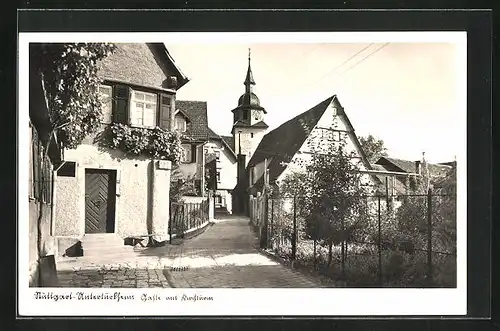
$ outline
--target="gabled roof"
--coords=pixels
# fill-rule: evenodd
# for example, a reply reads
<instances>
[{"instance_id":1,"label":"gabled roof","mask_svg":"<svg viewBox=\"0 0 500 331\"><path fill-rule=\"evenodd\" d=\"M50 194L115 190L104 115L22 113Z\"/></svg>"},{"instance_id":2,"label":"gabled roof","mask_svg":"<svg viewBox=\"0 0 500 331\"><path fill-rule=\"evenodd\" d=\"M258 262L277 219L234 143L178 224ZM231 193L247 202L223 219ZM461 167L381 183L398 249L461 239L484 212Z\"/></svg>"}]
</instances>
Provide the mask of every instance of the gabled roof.
<instances>
[{"instance_id":1,"label":"gabled roof","mask_svg":"<svg viewBox=\"0 0 500 331\"><path fill-rule=\"evenodd\" d=\"M363 163L368 170L372 168L366 157L354 132L354 129L342 106L341 106L335 94L305 112L284 123L264 136L248 164L247 169L262 162L267 158L268 160L269 178L269 182L272 183L282 174L293 157L299 150L325 112L328 107L332 102L336 103L338 116L344 120L349 130L349 134L353 142L359 150L361 157ZM262 185L262 181L258 180L253 186ZM371 175L375 180L380 181L376 176Z\"/></svg>"},{"instance_id":2,"label":"gabled roof","mask_svg":"<svg viewBox=\"0 0 500 331\"><path fill-rule=\"evenodd\" d=\"M375 163L381 165L388 170L393 171L399 171L409 173L416 173L416 161L412 161L395 158L387 157L382 157ZM429 172L431 176L441 176L445 174L452 168L450 165L440 164L434 164L428 163Z\"/></svg>"},{"instance_id":3,"label":"gabled roof","mask_svg":"<svg viewBox=\"0 0 500 331\"><path fill-rule=\"evenodd\" d=\"M271 131L264 136L249 162L248 167L254 166L264 161L265 158L269 158L269 181L274 182L285 169L287 164L298 151L317 123L329 105L333 101L334 96L328 98L312 108L284 123L277 128Z\"/></svg>"},{"instance_id":4,"label":"gabled roof","mask_svg":"<svg viewBox=\"0 0 500 331\"><path fill-rule=\"evenodd\" d=\"M404 194L406 193L406 189L404 180L400 177L396 175L396 179L399 179L394 182L394 189L396 194ZM391 177L391 175L379 174L375 174L374 176L379 180L382 185L383 186L387 177ZM372 169L378 171L392 171L379 164L372 164Z\"/></svg>"},{"instance_id":5,"label":"gabled roof","mask_svg":"<svg viewBox=\"0 0 500 331\"><path fill-rule=\"evenodd\" d=\"M178 113L183 115L188 121L191 121L189 116L185 111L181 109L177 109L175 113L175 114L179 114Z\"/></svg>"},{"instance_id":6,"label":"gabled roof","mask_svg":"<svg viewBox=\"0 0 500 331\"><path fill-rule=\"evenodd\" d=\"M226 144L230 147L232 151L236 152L235 150L235 146L233 137L231 136L220 136Z\"/></svg>"},{"instance_id":7,"label":"gabled roof","mask_svg":"<svg viewBox=\"0 0 500 331\"><path fill-rule=\"evenodd\" d=\"M175 105L176 109L184 113L191 121L185 133L185 135L194 140L199 141L204 141L208 140L210 130L208 126L207 106L207 102L203 101L188 101L176 100Z\"/></svg>"},{"instance_id":8,"label":"gabled roof","mask_svg":"<svg viewBox=\"0 0 500 331\"><path fill-rule=\"evenodd\" d=\"M236 158L236 154L234 150L234 143L232 137L226 136L221 136L214 132L212 129L208 128L209 130L209 134L207 138L221 141L222 144L229 150L232 155Z\"/></svg>"}]
</instances>

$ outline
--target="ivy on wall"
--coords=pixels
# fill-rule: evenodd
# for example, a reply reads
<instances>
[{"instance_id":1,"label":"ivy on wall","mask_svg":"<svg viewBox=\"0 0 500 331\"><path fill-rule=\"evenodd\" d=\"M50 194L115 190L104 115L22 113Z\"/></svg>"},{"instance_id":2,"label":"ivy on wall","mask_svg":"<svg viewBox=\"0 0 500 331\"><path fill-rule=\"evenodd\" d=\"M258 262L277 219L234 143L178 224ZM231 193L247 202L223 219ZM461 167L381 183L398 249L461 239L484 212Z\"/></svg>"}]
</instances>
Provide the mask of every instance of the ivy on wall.
<instances>
[{"instance_id":1,"label":"ivy on wall","mask_svg":"<svg viewBox=\"0 0 500 331\"><path fill-rule=\"evenodd\" d=\"M98 75L98 65L99 61L110 55L115 49L115 45L108 43L32 43L30 47L30 60L34 66L33 70L38 70L43 82L45 96L50 115L50 119L53 126L52 131L56 132L62 148L76 148L88 134L95 132L98 128L102 113L102 105L98 93L98 87L101 81Z\"/></svg>"},{"instance_id":2,"label":"ivy on wall","mask_svg":"<svg viewBox=\"0 0 500 331\"><path fill-rule=\"evenodd\" d=\"M183 137L180 133L167 131L159 127L151 129L131 127L125 124L116 123L112 123L110 127L110 147L114 149L120 150L129 155L150 157L155 159L168 160L175 164L179 163L182 152L181 141Z\"/></svg>"}]
</instances>

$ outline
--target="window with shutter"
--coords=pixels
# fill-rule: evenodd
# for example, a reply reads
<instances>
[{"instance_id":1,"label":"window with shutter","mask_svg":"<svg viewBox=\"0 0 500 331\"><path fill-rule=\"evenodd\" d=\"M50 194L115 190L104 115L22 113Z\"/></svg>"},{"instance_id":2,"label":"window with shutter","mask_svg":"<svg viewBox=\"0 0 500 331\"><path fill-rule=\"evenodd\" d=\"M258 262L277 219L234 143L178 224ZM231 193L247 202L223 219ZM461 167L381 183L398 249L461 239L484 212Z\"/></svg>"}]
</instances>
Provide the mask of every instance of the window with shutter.
<instances>
[{"instance_id":1,"label":"window with shutter","mask_svg":"<svg viewBox=\"0 0 500 331\"><path fill-rule=\"evenodd\" d=\"M114 94L114 107L113 118L114 122L125 124L128 124L129 116L129 105L130 91L129 87L122 85L115 85L113 90Z\"/></svg>"},{"instance_id":2,"label":"window with shutter","mask_svg":"<svg viewBox=\"0 0 500 331\"><path fill-rule=\"evenodd\" d=\"M156 94L139 91L132 91L132 95L130 107L130 124L133 126L145 127L152 128L156 126L157 95Z\"/></svg>"},{"instance_id":3,"label":"window with shutter","mask_svg":"<svg viewBox=\"0 0 500 331\"><path fill-rule=\"evenodd\" d=\"M106 123L108 124L112 122L112 87L107 85L100 85L99 88L99 94L101 99L102 105L102 117L101 121L102 123Z\"/></svg>"},{"instance_id":4,"label":"window with shutter","mask_svg":"<svg viewBox=\"0 0 500 331\"><path fill-rule=\"evenodd\" d=\"M170 115L172 103L172 96L163 94L160 97L161 101L160 102L160 106L159 119L158 123L160 127L166 130L170 130Z\"/></svg>"}]
</instances>

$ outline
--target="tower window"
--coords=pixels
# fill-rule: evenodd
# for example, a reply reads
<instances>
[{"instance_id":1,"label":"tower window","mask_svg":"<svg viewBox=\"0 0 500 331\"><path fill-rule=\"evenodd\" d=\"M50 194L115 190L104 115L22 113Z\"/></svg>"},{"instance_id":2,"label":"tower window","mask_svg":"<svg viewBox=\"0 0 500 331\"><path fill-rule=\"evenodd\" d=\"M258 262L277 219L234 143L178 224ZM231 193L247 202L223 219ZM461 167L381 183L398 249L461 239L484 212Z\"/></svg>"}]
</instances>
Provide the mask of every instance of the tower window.
<instances>
[{"instance_id":1,"label":"tower window","mask_svg":"<svg viewBox=\"0 0 500 331\"><path fill-rule=\"evenodd\" d=\"M246 111L243 111L243 118L244 120L248 120L248 110L244 110Z\"/></svg>"},{"instance_id":2,"label":"tower window","mask_svg":"<svg viewBox=\"0 0 500 331\"><path fill-rule=\"evenodd\" d=\"M252 131L251 136L252 139L254 137L254 133Z\"/></svg>"}]
</instances>

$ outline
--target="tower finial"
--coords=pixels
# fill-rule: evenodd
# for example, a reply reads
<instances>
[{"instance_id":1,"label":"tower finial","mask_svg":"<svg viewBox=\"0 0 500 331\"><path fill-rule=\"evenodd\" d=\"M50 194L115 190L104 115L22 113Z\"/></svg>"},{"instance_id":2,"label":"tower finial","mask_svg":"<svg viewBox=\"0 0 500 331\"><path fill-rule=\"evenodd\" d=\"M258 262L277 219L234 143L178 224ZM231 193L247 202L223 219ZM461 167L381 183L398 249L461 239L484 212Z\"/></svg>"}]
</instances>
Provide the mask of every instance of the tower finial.
<instances>
[{"instance_id":1,"label":"tower finial","mask_svg":"<svg viewBox=\"0 0 500 331\"><path fill-rule=\"evenodd\" d=\"M251 58L251 48L248 48L248 66L246 78L244 82L244 83L246 87L246 92L252 92L251 89L252 91L251 85L255 85L255 82L253 78L251 67L251 62L250 64Z\"/></svg>"}]
</instances>

